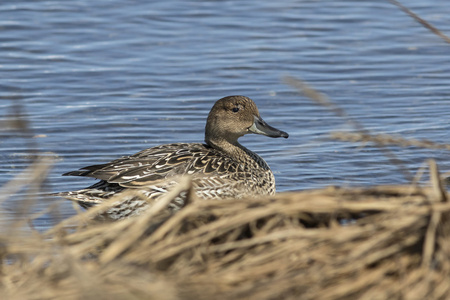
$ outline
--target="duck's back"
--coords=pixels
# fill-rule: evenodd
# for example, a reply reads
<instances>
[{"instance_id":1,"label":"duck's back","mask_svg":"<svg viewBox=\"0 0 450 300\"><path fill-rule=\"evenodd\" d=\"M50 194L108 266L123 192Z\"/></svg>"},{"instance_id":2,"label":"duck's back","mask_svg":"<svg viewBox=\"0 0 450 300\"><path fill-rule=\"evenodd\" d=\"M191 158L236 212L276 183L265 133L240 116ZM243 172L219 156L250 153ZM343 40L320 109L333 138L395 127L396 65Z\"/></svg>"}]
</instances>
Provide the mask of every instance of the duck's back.
<instances>
[{"instance_id":1,"label":"duck's back","mask_svg":"<svg viewBox=\"0 0 450 300\"><path fill-rule=\"evenodd\" d=\"M83 190L60 194L74 200L92 204L101 202L102 198L106 199L127 188L148 190L146 194L152 198L156 198L165 193L174 184L169 180L185 175L191 175L194 189L198 197L205 199L218 198L241 197L249 195L271 194L275 193L275 183L273 175L266 163L258 155L249 151L247 157L242 158L232 157L221 151L201 143L173 143L159 146L143 150L133 155L120 158L105 164L89 166L76 171L69 172L63 175L85 176L100 179L101 181Z\"/></svg>"}]
</instances>

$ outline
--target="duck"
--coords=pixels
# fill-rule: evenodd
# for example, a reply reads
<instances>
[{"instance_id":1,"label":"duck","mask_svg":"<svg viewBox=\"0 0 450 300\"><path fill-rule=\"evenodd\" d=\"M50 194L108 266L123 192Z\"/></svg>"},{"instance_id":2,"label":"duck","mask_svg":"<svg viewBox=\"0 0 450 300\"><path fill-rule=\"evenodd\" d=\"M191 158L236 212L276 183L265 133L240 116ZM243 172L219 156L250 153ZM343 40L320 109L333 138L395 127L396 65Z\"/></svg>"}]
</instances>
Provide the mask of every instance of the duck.
<instances>
[{"instance_id":1,"label":"duck","mask_svg":"<svg viewBox=\"0 0 450 300\"><path fill-rule=\"evenodd\" d=\"M265 160L239 143L238 139L247 134L258 134L273 138L289 138L288 133L272 127L263 120L254 101L246 96L236 95L222 98L215 102L206 120L204 143L174 143L161 145L146 149L132 155L122 157L107 163L87 166L77 170L64 173L63 176L79 176L96 178L99 182L80 190L56 193L57 195L76 202L82 207L87 209L128 190L133 190L141 192L145 197L127 197L114 203L103 214L107 219L118 220L138 215L150 207L152 202L156 201L173 188L179 176L189 176L195 196L200 200L254 197L274 194L276 190L274 175ZM168 209L174 212L182 208L187 200L187 194L180 195L170 203Z\"/></svg>"}]
</instances>

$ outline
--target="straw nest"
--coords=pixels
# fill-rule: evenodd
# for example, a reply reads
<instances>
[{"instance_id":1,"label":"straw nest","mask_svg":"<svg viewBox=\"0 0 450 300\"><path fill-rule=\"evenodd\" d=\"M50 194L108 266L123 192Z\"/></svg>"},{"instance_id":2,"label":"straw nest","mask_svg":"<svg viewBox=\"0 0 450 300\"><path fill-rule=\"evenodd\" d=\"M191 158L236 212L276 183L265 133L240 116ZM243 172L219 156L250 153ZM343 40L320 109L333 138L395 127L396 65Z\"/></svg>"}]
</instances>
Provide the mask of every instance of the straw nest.
<instances>
[{"instance_id":1,"label":"straw nest","mask_svg":"<svg viewBox=\"0 0 450 300\"><path fill-rule=\"evenodd\" d=\"M96 222L91 219L109 204L108 203L63 221L44 233L28 229L21 223L14 222L4 229L0 237L0 251L2 261L0 293L9 299L278 299L448 299L450 295L450 247L448 218L450 206L435 167L432 163L430 186L381 186L370 188L335 188L278 194L272 197L242 200L212 201L199 201L194 199L177 213L172 215L165 210L166 205L177 193L190 189L189 179L183 179L178 187L141 216L114 223Z\"/></svg>"}]
</instances>

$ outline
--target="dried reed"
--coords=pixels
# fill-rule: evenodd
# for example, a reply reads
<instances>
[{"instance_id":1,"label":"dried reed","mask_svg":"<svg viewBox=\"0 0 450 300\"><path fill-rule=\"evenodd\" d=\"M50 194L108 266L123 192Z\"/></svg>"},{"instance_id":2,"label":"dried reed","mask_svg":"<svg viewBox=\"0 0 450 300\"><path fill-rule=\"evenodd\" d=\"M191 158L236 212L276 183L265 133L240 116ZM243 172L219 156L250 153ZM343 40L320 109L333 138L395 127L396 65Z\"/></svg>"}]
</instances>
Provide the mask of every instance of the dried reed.
<instances>
[{"instance_id":1,"label":"dried reed","mask_svg":"<svg viewBox=\"0 0 450 300\"><path fill-rule=\"evenodd\" d=\"M450 267L449 219L450 205L436 166L431 162L430 186L382 186L370 188L335 188L278 194L272 197L245 200L209 201L195 200L175 214L165 212L164 207L176 194L190 187L189 181L184 181L168 196L141 216L114 223L93 222L94 210L77 215L42 233L15 226L13 232L0 235L0 251L2 260L0 293L10 299L195 299L444 299L450 295L450 283L448 279ZM42 170L30 172L29 182L35 180L31 174L41 174L45 165L39 164L33 167Z\"/></svg>"}]
</instances>

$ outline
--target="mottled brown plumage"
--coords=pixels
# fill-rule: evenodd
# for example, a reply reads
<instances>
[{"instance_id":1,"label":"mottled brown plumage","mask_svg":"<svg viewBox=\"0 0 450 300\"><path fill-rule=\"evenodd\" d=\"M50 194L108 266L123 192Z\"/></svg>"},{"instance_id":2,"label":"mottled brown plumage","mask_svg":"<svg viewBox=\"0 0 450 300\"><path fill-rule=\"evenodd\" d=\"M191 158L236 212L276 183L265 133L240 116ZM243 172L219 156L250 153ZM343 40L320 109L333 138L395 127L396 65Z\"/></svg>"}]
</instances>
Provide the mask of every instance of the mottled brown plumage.
<instances>
[{"instance_id":1,"label":"mottled brown plumage","mask_svg":"<svg viewBox=\"0 0 450 300\"><path fill-rule=\"evenodd\" d=\"M105 164L88 166L76 171L68 172L63 175L83 176L101 179L97 183L85 189L75 191L58 193L58 195L77 202L82 206L87 208L103 201L127 189L135 189L142 193L149 201L131 197L116 203L106 213L107 217L113 219L119 219L139 214L176 184L176 178L185 175L191 176L195 194L202 199L212 199L239 198L251 195L270 195L275 193L275 179L267 163L259 156L238 143L238 138L249 133L263 134L272 137L288 137L287 133L278 130L270 126L262 120L255 104L251 99L243 96L230 96L218 100L210 111L205 128L205 144L197 143L177 143L158 146L144 150L133 155L120 158ZM186 195L180 194L170 205L169 209L176 210L183 206Z\"/></svg>"}]
</instances>

